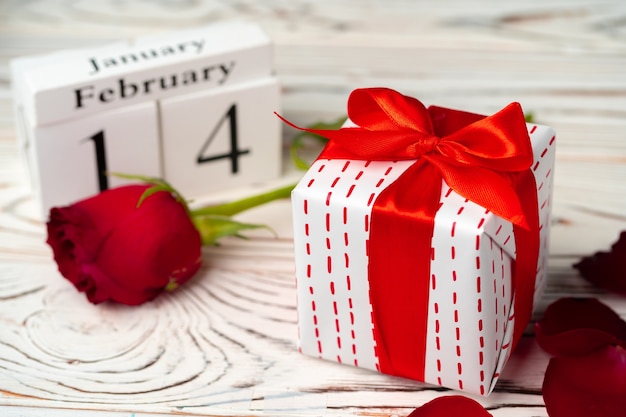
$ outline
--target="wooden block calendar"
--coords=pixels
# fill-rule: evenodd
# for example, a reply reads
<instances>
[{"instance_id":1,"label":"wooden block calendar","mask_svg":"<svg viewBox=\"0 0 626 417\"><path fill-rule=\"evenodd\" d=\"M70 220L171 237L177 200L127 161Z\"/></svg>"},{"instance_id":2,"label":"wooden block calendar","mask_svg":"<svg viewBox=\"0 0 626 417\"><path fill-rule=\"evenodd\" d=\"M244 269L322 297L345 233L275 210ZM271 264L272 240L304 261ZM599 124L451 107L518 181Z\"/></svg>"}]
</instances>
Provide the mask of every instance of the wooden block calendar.
<instances>
[{"instance_id":1,"label":"wooden block calendar","mask_svg":"<svg viewBox=\"0 0 626 417\"><path fill-rule=\"evenodd\" d=\"M50 207L65 205L129 181L106 174L113 172L159 177L168 181L188 199L215 191L271 179L280 175L281 148L280 123L273 113L280 110L279 84L273 73L270 39L257 24L230 22L145 37L95 48L59 52L42 56L19 58L11 62L14 102L20 148L30 174L34 195L45 218Z\"/></svg>"}]
</instances>

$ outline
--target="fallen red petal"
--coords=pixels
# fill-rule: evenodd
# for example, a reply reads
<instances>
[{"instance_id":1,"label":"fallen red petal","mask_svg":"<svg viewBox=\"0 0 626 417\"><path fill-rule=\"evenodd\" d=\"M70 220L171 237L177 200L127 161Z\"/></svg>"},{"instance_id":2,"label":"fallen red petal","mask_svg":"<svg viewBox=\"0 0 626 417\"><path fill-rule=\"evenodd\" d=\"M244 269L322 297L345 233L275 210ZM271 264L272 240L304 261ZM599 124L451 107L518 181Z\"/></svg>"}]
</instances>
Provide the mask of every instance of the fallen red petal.
<instances>
[{"instance_id":1,"label":"fallen red petal","mask_svg":"<svg viewBox=\"0 0 626 417\"><path fill-rule=\"evenodd\" d=\"M626 295L626 231L622 231L617 242L613 244L610 252L598 252L591 256L582 259L573 266L579 270L580 274L592 284L610 291Z\"/></svg>"},{"instance_id":2,"label":"fallen red petal","mask_svg":"<svg viewBox=\"0 0 626 417\"><path fill-rule=\"evenodd\" d=\"M535 324L536 341L547 352L555 356L575 356L587 354L599 348L612 344L622 344L626 346L626 322L610 308L596 299L592 298L562 298L548 306L542 319Z\"/></svg>"},{"instance_id":3,"label":"fallen red petal","mask_svg":"<svg viewBox=\"0 0 626 417\"><path fill-rule=\"evenodd\" d=\"M545 374L543 386L543 396L549 417L626 417L626 349L620 346L606 346L587 355L575 357L556 357L551 359Z\"/></svg>"},{"instance_id":4,"label":"fallen red petal","mask_svg":"<svg viewBox=\"0 0 626 417\"><path fill-rule=\"evenodd\" d=\"M408 417L454 417L458 416L469 417L494 417L490 413L477 402L467 397L456 395L449 395L436 398L414 410Z\"/></svg>"}]
</instances>

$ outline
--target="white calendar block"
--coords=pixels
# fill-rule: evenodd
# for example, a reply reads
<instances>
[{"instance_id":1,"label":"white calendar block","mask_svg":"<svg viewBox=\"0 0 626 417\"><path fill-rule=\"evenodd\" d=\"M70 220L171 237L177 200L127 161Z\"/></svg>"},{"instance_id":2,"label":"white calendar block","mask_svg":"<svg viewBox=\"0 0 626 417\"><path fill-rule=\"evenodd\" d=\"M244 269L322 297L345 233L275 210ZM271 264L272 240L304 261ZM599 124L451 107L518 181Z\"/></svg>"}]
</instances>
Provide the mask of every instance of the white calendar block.
<instances>
[{"instance_id":1,"label":"white calendar block","mask_svg":"<svg viewBox=\"0 0 626 417\"><path fill-rule=\"evenodd\" d=\"M35 196L45 220L50 207L69 204L121 183L119 178L104 177L103 170L164 178L180 189L196 196L218 189L276 177L280 172L280 124L273 114L278 108L278 84L273 77L271 41L259 25L247 22L227 22L194 28L150 35L93 48L62 51L40 56L18 58L10 62L19 147L28 167ZM204 136L198 145L196 135L201 132ZM206 181L198 175L208 175L212 180ZM189 110L199 105L207 107L194 111Z\"/></svg>"},{"instance_id":2,"label":"white calendar block","mask_svg":"<svg viewBox=\"0 0 626 417\"><path fill-rule=\"evenodd\" d=\"M26 116L24 110L25 104L31 100L28 86L29 78L25 76L29 71L55 64L61 61L72 59L87 59L94 54L94 49L96 49L101 53L112 52L129 47L128 42L122 41L109 44L96 48L85 48L65 50L58 51L47 54L23 57L13 59L10 63L12 78L13 109L16 119L16 123L18 146L21 156L24 162L29 168L27 172L30 176L31 183L35 186L38 186L33 176L31 167L35 166L35 161L36 156L30 143L30 139L34 124L29 121Z\"/></svg>"},{"instance_id":3,"label":"white calendar block","mask_svg":"<svg viewBox=\"0 0 626 417\"><path fill-rule=\"evenodd\" d=\"M14 76L23 78L24 110L27 119L32 123L39 126L76 118L144 101L148 101L205 89L210 89L268 76L272 73L270 40L258 25L242 22L233 22L226 24L214 25L137 40L132 46L113 51L109 48L95 48L90 56L81 55L46 63Z\"/></svg>"},{"instance_id":4,"label":"white calendar block","mask_svg":"<svg viewBox=\"0 0 626 417\"><path fill-rule=\"evenodd\" d=\"M281 146L280 123L274 112L279 111L280 99L280 89L276 78L268 77L263 79L225 88L161 100L160 106L164 169L164 177L186 196L196 197L209 192L275 178L281 173Z\"/></svg>"},{"instance_id":5,"label":"white calendar block","mask_svg":"<svg viewBox=\"0 0 626 417\"><path fill-rule=\"evenodd\" d=\"M158 117L156 102L148 102L137 105L102 113L70 122L37 128L33 130L32 144L36 157L33 171L37 186L35 193L41 204L42 215L46 216L49 209L54 206L65 205L107 189L120 185L129 181L105 174L112 172L117 172L159 177L162 175L160 164Z\"/></svg>"}]
</instances>

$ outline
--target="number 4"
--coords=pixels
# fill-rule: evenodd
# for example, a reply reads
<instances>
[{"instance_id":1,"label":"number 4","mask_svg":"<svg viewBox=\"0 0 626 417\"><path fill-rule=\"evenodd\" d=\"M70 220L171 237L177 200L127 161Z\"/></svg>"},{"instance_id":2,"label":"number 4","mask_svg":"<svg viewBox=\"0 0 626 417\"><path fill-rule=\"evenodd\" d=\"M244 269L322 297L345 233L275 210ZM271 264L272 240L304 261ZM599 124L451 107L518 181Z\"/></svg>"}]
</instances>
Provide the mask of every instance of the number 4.
<instances>
[{"instance_id":1,"label":"number 4","mask_svg":"<svg viewBox=\"0 0 626 417\"><path fill-rule=\"evenodd\" d=\"M197 156L197 164L223 159L231 159L231 171L233 174L239 172L239 156L250 153L250 149L244 149L242 150L238 148L237 121L237 113L236 104L233 104L228 110L220 119L201 148ZM224 123L227 118L229 120L230 132L230 152L222 154L212 155L204 155L207 149Z\"/></svg>"},{"instance_id":2,"label":"number 4","mask_svg":"<svg viewBox=\"0 0 626 417\"><path fill-rule=\"evenodd\" d=\"M197 164L223 159L231 159L231 172L236 174L239 170L239 156L250 153L250 149L238 149L237 121L237 113L236 104L232 104L228 110L220 119L210 134L197 156ZM106 191L109 187L107 173L107 163L105 143L105 135L103 130L102 130L85 139L93 141L95 153L97 175L99 187L99 191ZM229 120L230 134L230 152L222 154L212 155L204 155L207 149L221 128L227 118Z\"/></svg>"}]
</instances>

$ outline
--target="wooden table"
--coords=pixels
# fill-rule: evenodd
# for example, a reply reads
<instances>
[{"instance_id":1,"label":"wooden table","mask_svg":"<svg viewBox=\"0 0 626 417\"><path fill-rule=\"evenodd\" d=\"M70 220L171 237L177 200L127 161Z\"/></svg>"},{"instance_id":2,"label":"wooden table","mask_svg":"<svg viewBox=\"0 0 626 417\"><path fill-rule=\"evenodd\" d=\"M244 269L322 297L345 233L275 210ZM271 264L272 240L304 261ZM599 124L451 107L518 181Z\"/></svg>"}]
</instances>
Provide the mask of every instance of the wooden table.
<instances>
[{"instance_id":1,"label":"wooden table","mask_svg":"<svg viewBox=\"0 0 626 417\"><path fill-rule=\"evenodd\" d=\"M327 415L403 416L422 403L448 392L432 386L305 357L296 352L296 313L289 201L279 201L246 213L240 219L268 223L279 233L277 238L259 232L246 241L230 238L221 247L205 249L205 267L189 285L135 309L111 304L92 306L58 274L45 241L44 223L37 217L16 145L7 62L13 57L108 42L141 34L237 18L259 22L274 39L276 70L284 86L284 114L299 125L342 116L349 91L360 86L388 86L432 104L491 114L511 101L519 101L539 122L556 128L558 138L549 283L535 319L552 300L569 295L598 297L626 318L626 300L591 287L570 266L583 255L609 248L626 225L626 3L619 1L566 0L513 2L441 0L427 3L407 0L261 1L45 1L13 2L5 0L0 3L0 385L0 415L13 417L54 416L134 417L160 415L272 415L276 416ZM540 388L548 358L535 344L530 326L491 396L477 399L496 416L546 416ZM301 175L288 169L283 183ZM242 189L232 193L242 195L256 190ZM286 142L294 132L285 129Z\"/></svg>"}]
</instances>

